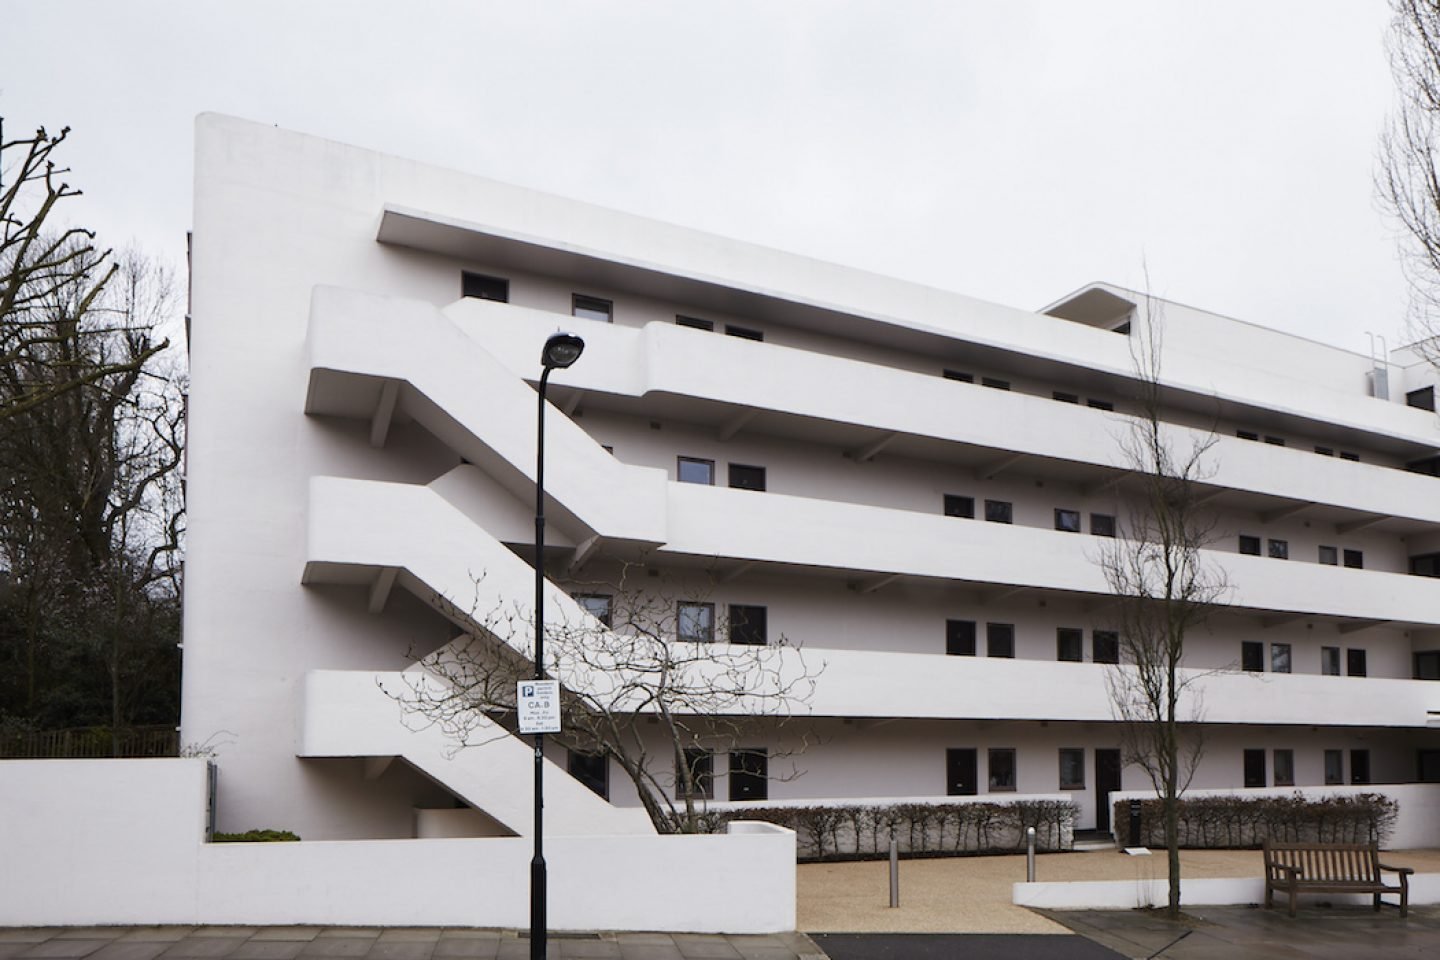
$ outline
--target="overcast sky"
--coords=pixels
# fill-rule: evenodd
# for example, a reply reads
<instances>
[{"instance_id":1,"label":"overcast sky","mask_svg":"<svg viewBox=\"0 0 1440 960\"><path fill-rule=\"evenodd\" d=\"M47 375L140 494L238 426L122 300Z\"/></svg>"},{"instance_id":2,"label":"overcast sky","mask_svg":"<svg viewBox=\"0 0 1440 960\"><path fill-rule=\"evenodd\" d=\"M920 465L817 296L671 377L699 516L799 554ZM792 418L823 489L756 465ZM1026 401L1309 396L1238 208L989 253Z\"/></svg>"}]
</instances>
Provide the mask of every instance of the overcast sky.
<instances>
[{"instance_id":1,"label":"overcast sky","mask_svg":"<svg viewBox=\"0 0 1440 960\"><path fill-rule=\"evenodd\" d=\"M1391 225L1379 210L1373 187L1377 135L1394 98L1383 46L1389 11L1383 0L907 2L488 2L247 0L243 2L0 0L0 108L8 138L37 125L74 128L67 157L86 196L71 213L119 246L133 241L180 264L190 218L193 117L204 110L228 113L1022 307L1038 308L1095 279L1150 287L1157 295L1368 353L1367 330L1397 342L1407 299Z\"/></svg>"}]
</instances>

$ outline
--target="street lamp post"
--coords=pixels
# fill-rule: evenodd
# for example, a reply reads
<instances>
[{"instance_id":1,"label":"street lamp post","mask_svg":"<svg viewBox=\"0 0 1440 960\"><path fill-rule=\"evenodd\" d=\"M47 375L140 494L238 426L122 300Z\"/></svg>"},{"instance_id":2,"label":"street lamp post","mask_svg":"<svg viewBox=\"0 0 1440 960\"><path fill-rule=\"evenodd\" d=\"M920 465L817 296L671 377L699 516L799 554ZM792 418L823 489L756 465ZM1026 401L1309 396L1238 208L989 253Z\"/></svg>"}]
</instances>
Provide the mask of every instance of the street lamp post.
<instances>
[{"instance_id":1,"label":"street lamp post","mask_svg":"<svg viewBox=\"0 0 1440 960\"><path fill-rule=\"evenodd\" d=\"M544 583L544 432L547 382L552 370L568 368L579 358L584 348L584 340L572 334L556 333L547 340L542 353L542 373L538 387L535 535L534 658L536 680L545 680L543 595ZM544 733L535 733L534 738L534 787L533 794L534 850L531 865L531 907L530 960L545 960L547 941L547 871L543 851L543 757Z\"/></svg>"}]
</instances>

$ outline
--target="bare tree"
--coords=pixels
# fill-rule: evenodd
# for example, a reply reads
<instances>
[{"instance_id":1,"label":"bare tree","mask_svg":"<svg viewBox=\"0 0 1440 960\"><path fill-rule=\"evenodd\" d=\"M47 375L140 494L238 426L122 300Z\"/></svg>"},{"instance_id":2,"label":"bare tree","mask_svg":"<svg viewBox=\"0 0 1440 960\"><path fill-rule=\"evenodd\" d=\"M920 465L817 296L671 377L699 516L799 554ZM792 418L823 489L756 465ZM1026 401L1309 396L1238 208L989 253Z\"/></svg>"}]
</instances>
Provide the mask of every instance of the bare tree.
<instances>
[{"instance_id":1,"label":"bare tree","mask_svg":"<svg viewBox=\"0 0 1440 960\"><path fill-rule=\"evenodd\" d=\"M54 226L59 204L82 193L63 179L70 170L56 165L55 154L70 133L68 127L53 137L41 127L32 137L0 142L0 319L0 420L10 418L87 384L118 375L133 374L168 346L168 342L145 342L143 349L102 357L98 363L85 364L68 352L79 325L85 324L90 334L106 333L104 320L92 310L119 268L107 250L96 249L94 232L82 228ZM61 301L70 307L65 316L57 316L53 306Z\"/></svg>"},{"instance_id":2,"label":"bare tree","mask_svg":"<svg viewBox=\"0 0 1440 960\"><path fill-rule=\"evenodd\" d=\"M1180 796L1187 787L1202 756L1200 674L1184 669L1186 639L1203 623L1229 590L1223 572L1205 560L1204 550L1214 537L1213 521L1201 502L1201 484L1211 475L1210 454L1216 442L1215 434L1183 439L1164 424L1161 379L1163 309L1147 296L1132 327L1130 343L1138 390L1138 410L1119 441L1133 478L1126 488L1132 499L1122 536L1102 550L1099 561L1114 599L1122 662L1107 674L1107 686L1122 732L1122 747L1126 762L1144 770L1161 802L1169 881L1168 908L1173 916L1180 911L1180 882L1178 812Z\"/></svg>"},{"instance_id":3,"label":"bare tree","mask_svg":"<svg viewBox=\"0 0 1440 960\"><path fill-rule=\"evenodd\" d=\"M1431 364L1440 364L1440 257L1440 5L1433 0L1392 0L1393 16L1387 46L1400 100L1380 139L1380 167L1375 181L1382 202L1403 226L1409 241L1403 245L1404 262L1412 293L1409 326L1418 351Z\"/></svg>"},{"instance_id":4,"label":"bare tree","mask_svg":"<svg viewBox=\"0 0 1440 960\"><path fill-rule=\"evenodd\" d=\"M822 668L809 665L801 648L782 637L765 643L744 643L746 624L730 622L698 593L652 585L642 566L625 563L614 577L568 584L571 593L580 598L581 612L547 625L545 642L549 671L562 685L562 732L550 739L577 752L608 757L626 774L657 831L703 833L714 756L745 750L763 737L771 759L785 759L804 749L810 736L808 724L790 722L805 712ZM456 610L452 602L451 618L468 626L464 636L420 660L403 690L386 691L408 711L439 727L460 747L474 745L477 732L492 730L487 720L513 726L517 682L534 676L530 611L505 604L483 613ZM771 767L766 775L783 781L799 774L792 766L788 773Z\"/></svg>"},{"instance_id":5,"label":"bare tree","mask_svg":"<svg viewBox=\"0 0 1440 960\"><path fill-rule=\"evenodd\" d=\"M176 288L169 273L144 256L97 249L91 231L52 226L61 203L80 194L66 183L54 157L69 131L53 137L40 130L32 138L0 143L0 475L0 715L43 726L173 722L178 709L179 560L184 526L180 470L183 447L184 379L181 364L159 332L177 310Z\"/></svg>"}]
</instances>

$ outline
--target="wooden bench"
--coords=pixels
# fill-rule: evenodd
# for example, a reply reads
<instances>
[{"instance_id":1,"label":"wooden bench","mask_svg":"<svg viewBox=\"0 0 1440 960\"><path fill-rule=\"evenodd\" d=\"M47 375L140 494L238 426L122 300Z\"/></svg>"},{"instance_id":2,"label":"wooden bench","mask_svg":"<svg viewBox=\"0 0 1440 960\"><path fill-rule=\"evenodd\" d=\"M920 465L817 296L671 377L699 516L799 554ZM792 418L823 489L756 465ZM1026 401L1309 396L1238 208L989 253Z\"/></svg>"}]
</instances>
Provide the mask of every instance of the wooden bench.
<instances>
[{"instance_id":1,"label":"wooden bench","mask_svg":"<svg viewBox=\"0 0 1440 960\"><path fill-rule=\"evenodd\" d=\"M1377 844L1277 843L1266 841L1264 845L1265 883L1265 906L1272 909L1274 891L1289 893L1289 916L1295 917L1297 893L1371 893L1375 911L1380 911L1382 893L1398 893L1401 918L1408 915L1408 878L1414 872L1412 868L1386 865L1380 862ZM1387 885L1382 878L1382 870L1398 874L1398 885Z\"/></svg>"}]
</instances>

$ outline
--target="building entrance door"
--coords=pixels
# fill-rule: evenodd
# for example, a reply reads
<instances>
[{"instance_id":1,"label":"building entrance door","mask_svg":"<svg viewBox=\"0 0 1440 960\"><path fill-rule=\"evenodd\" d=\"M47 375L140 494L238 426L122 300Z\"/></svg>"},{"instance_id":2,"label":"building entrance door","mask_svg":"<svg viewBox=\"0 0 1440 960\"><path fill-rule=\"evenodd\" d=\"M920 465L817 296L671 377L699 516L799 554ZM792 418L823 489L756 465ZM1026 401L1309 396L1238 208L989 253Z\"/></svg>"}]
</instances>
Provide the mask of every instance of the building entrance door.
<instances>
[{"instance_id":1,"label":"building entrance door","mask_svg":"<svg viewBox=\"0 0 1440 960\"><path fill-rule=\"evenodd\" d=\"M974 748L947 749L947 795L974 795L978 793L977 752Z\"/></svg>"},{"instance_id":2,"label":"building entrance door","mask_svg":"<svg viewBox=\"0 0 1440 960\"><path fill-rule=\"evenodd\" d=\"M1096 828L1101 831L1109 831L1111 827L1111 811L1110 794L1121 789L1121 752L1117 749L1095 749Z\"/></svg>"}]
</instances>

